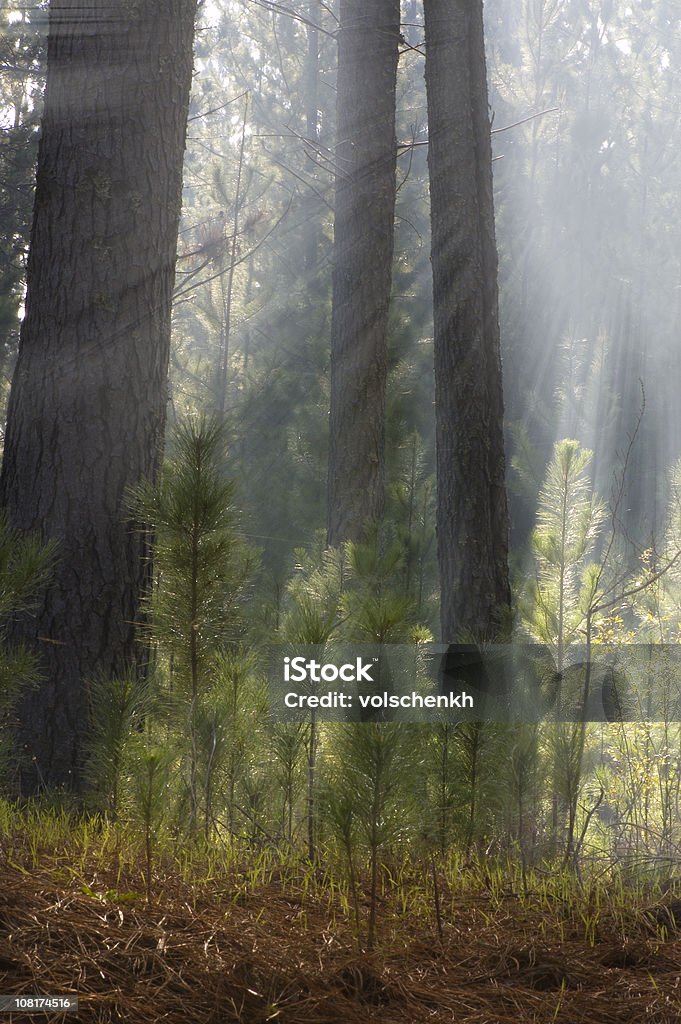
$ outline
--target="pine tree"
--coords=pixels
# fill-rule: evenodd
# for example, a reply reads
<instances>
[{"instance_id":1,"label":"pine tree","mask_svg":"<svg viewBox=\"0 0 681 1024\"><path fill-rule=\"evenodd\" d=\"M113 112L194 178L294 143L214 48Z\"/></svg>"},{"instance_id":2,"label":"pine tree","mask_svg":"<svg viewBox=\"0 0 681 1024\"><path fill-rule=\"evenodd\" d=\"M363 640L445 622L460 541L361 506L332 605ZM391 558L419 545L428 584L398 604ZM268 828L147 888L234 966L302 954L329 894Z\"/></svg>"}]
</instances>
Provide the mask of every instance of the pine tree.
<instances>
[{"instance_id":1,"label":"pine tree","mask_svg":"<svg viewBox=\"0 0 681 1024\"><path fill-rule=\"evenodd\" d=\"M60 540L60 561L40 612L22 630L39 652L44 675L40 689L26 697L21 709L22 735L34 765L23 780L27 791L44 784L80 790L87 717L85 679L100 672L114 676L126 674L140 656L134 638L145 576L143 535L130 529L125 510L126 489L155 475L164 429L171 304L182 181L182 163L192 65L192 45L196 0L94 0L85 7L76 0L51 0L49 15L47 78L38 159L35 206L27 274L26 311L10 398L0 488L0 501L13 528Z\"/></svg>"},{"instance_id":2,"label":"pine tree","mask_svg":"<svg viewBox=\"0 0 681 1024\"><path fill-rule=\"evenodd\" d=\"M360 538L373 521L380 520L384 507L385 392L387 372L387 333L392 274L396 173L395 100L400 26L400 0L341 0L337 92L336 196L335 200L331 366L330 436L327 515L329 546Z\"/></svg>"},{"instance_id":3,"label":"pine tree","mask_svg":"<svg viewBox=\"0 0 681 1024\"><path fill-rule=\"evenodd\" d=\"M496 632L510 602L508 562L508 520L504 473L503 406L498 308L497 265L492 188L491 145L481 0L424 0L433 281L437 458L437 528L441 586L441 628L444 641L452 641L464 632L480 637Z\"/></svg>"},{"instance_id":4,"label":"pine tree","mask_svg":"<svg viewBox=\"0 0 681 1024\"><path fill-rule=\"evenodd\" d=\"M525 619L532 636L550 645L555 655L557 672L563 672L565 647L580 638L580 629L584 623L585 609L582 593L583 576L605 521L606 506L593 495L588 470L593 453L582 448L576 440L566 439L557 443L539 496L538 523L532 537L532 545L537 561L536 579L530 583L529 600L524 607Z\"/></svg>"},{"instance_id":5,"label":"pine tree","mask_svg":"<svg viewBox=\"0 0 681 1024\"><path fill-rule=\"evenodd\" d=\"M238 536L234 481L224 476L225 434L222 424L215 418L196 417L179 423L172 434L172 454L158 483L138 487L133 503L135 513L155 534L155 568L160 583L149 599L149 635L167 661L171 686L181 693L187 704L189 826L192 833L196 830L199 812L201 764L209 754L202 748L200 722L206 723L202 701L214 686L217 657L229 649L236 649L244 634L239 604L254 567L253 554ZM207 818L211 815L207 805L203 810Z\"/></svg>"},{"instance_id":6,"label":"pine tree","mask_svg":"<svg viewBox=\"0 0 681 1024\"><path fill-rule=\"evenodd\" d=\"M589 562L605 520L606 508L593 494L587 470L592 456L590 451L582 449L577 441L568 438L556 444L541 492L537 526L531 539L537 562L536 578L529 585L528 599L522 604L525 621L533 637L549 645L554 655L560 690L556 712L571 707L580 712L584 685L581 672L577 673L577 683L568 694L563 680L568 645L584 640L594 594L595 581L601 576L597 566ZM577 801L583 778L582 764L585 736L585 726L580 714L576 723L556 721L548 735L553 767L553 785L551 843L554 852L557 844L560 803L567 808L566 858L571 856L576 821Z\"/></svg>"}]
</instances>

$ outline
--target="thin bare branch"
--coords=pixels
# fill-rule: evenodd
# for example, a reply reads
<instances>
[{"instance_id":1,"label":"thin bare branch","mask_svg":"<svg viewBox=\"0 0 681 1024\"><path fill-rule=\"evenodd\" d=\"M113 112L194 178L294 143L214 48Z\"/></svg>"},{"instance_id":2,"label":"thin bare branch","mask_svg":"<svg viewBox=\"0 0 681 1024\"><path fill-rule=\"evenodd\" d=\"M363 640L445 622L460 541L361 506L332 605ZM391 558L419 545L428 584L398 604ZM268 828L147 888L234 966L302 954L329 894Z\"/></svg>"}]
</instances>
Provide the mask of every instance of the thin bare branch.
<instances>
[{"instance_id":1,"label":"thin bare branch","mask_svg":"<svg viewBox=\"0 0 681 1024\"><path fill-rule=\"evenodd\" d=\"M504 132L518 126L522 125L545 115L552 112L556 112L560 109L557 107L550 108L547 108L541 111L531 114L524 118L512 123L496 129L493 128L491 132L492 135Z\"/></svg>"},{"instance_id":2,"label":"thin bare branch","mask_svg":"<svg viewBox=\"0 0 681 1024\"><path fill-rule=\"evenodd\" d=\"M246 94L246 90L237 96L216 107L192 116L188 118L188 123L193 121L198 120L218 112L224 109L245 96Z\"/></svg>"},{"instance_id":3,"label":"thin bare branch","mask_svg":"<svg viewBox=\"0 0 681 1024\"><path fill-rule=\"evenodd\" d=\"M335 33L331 32L294 10L272 0L251 0L249 1L269 12L285 16L304 25L314 29L331 38L335 38Z\"/></svg>"}]
</instances>

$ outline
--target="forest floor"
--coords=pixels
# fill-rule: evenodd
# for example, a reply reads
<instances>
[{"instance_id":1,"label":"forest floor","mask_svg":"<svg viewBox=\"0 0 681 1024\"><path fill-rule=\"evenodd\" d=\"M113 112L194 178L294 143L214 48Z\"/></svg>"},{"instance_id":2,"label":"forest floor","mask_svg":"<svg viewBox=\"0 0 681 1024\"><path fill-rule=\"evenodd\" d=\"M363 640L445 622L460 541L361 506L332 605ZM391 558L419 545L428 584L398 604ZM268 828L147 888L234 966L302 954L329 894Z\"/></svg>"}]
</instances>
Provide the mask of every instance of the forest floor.
<instances>
[{"instance_id":1,"label":"forest floor","mask_svg":"<svg viewBox=\"0 0 681 1024\"><path fill-rule=\"evenodd\" d=\"M653 913L620 898L618 909L590 896L578 902L531 892L521 897L506 886L486 887L482 879L455 892L442 880L440 928L430 901L410 899L407 883L382 885L376 946L371 953L359 950L347 901L338 887L318 874L269 871L267 877L245 872L188 883L179 871L156 871L152 904L130 884L142 885L139 871L123 872L82 860L76 867L61 857L39 855L28 869L5 849L0 870L0 994L78 995L79 1014L0 1014L6 1020L204 1024L281 1022L285 1024L410 1024L452 1022L467 1024L677 1024L681 1021L681 933L656 926ZM364 922L368 907L359 907Z\"/></svg>"}]
</instances>

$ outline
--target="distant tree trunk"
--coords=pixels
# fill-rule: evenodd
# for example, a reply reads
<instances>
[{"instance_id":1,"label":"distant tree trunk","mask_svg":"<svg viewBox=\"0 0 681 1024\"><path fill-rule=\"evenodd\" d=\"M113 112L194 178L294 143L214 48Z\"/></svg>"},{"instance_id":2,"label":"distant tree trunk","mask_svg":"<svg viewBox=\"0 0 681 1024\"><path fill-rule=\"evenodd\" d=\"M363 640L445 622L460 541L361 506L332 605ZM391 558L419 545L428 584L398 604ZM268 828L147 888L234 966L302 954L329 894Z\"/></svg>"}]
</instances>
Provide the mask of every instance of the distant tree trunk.
<instances>
[{"instance_id":1,"label":"distant tree trunk","mask_svg":"<svg viewBox=\"0 0 681 1024\"><path fill-rule=\"evenodd\" d=\"M57 575L36 618L22 627L23 636L38 643L44 675L40 689L26 697L21 710L22 737L29 766L23 781L25 791L60 785L79 790L83 738L87 727L86 681L95 673L120 674L136 661L135 627L145 575L143 536L126 520L126 497L129 486L154 475L164 432L171 308L196 5L196 0L79 0L53 0L50 6L47 81L28 272L26 312L10 399L0 495L13 526L59 540Z\"/></svg>"},{"instance_id":2,"label":"distant tree trunk","mask_svg":"<svg viewBox=\"0 0 681 1024\"><path fill-rule=\"evenodd\" d=\"M383 511L385 387L387 372L387 334L393 249L396 172L395 99L400 23L400 0L340 0L340 18L337 97L336 192L332 311L330 445L328 497L328 541L332 545L360 537L369 520L379 519Z\"/></svg>"},{"instance_id":3,"label":"distant tree trunk","mask_svg":"<svg viewBox=\"0 0 681 1024\"><path fill-rule=\"evenodd\" d=\"M490 122L489 118L481 0L424 0L426 40L426 81L428 106L433 278L438 499L437 522L442 595L441 618L443 641L455 640L462 630L489 636L503 608L510 603L508 564L508 524L503 437L503 406L498 311L497 266L492 187Z\"/></svg>"},{"instance_id":4,"label":"distant tree trunk","mask_svg":"<svg viewBox=\"0 0 681 1024\"><path fill-rule=\"evenodd\" d=\"M307 29L307 51L305 61L304 88L305 104L305 131L310 144L309 153L314 163L317 163L317 148L319 137L319 34L316 21L321 15L320 0L308 0L307 11L309 22ZM318 251L319 219L316 215L316 197L313 193L307 200L308 211L304 228L304 267L308 282L317 269Z\"/></svg>"}]
</instances>

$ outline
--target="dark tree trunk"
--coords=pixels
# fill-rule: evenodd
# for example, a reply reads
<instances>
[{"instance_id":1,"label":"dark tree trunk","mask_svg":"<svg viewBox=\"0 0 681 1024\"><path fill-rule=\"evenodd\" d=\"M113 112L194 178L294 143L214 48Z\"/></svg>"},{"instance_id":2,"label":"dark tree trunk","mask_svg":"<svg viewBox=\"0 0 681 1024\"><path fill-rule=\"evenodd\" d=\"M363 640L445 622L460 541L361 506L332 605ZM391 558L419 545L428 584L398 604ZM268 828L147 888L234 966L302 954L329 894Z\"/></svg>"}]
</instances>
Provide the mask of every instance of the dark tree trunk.
<instances>
[{"instance_id":1,"label":"dark tree trunk","mask_svg":"<svg viewBox=\"0 0 681 1024\"><path fill-rule=\"evenodd\" d=\"M400 23L400 0L341 0L338 62L335 231L334 242L329 483L328 488L328 542L332 545L360 537L369 522L380 518L383 511L385 387L387 371L387 336L393 248L396 172L395 99Z\"/></svg>"},{"instance_id":2,"label":"dark tree trunk","mask_svg":"<svg viewBox=\"0 0 681 1024\"><path fill-rule=\"evenodd\" d=\"M42 685L23 702L21 727L29 766L24 779L25 790L62 785L78 790L87 716L87 680L95 673L118 674L135 662L135 626L145 574L143 536L132 529L126 513L127 489L155 472L164 430L172 294L189 90L196 0L77 0L53 0L50 7L47 81L28 272L26 313L11 393L0 491L12 525L58 540L59 566L38 616L22 632L38 644L44 675Z\"/></svg>"},{"instance_id":3,"label":"dark tree trunk","mask_svg":"<svg viewBox=\"0 0 681 1024\"><path fill-rule=\"evenodd\" d=\"M438 501L437 522L442 595L441 618L443 641L456 640L462 631L489 636L510 598L508 567L508 523L504 468L502 383L498 315L497 266L492 187L490 122L489 118L481 0L424 0L426 37L426 80L428 103L434 317Z\"/></svg>"}]
</instances>

